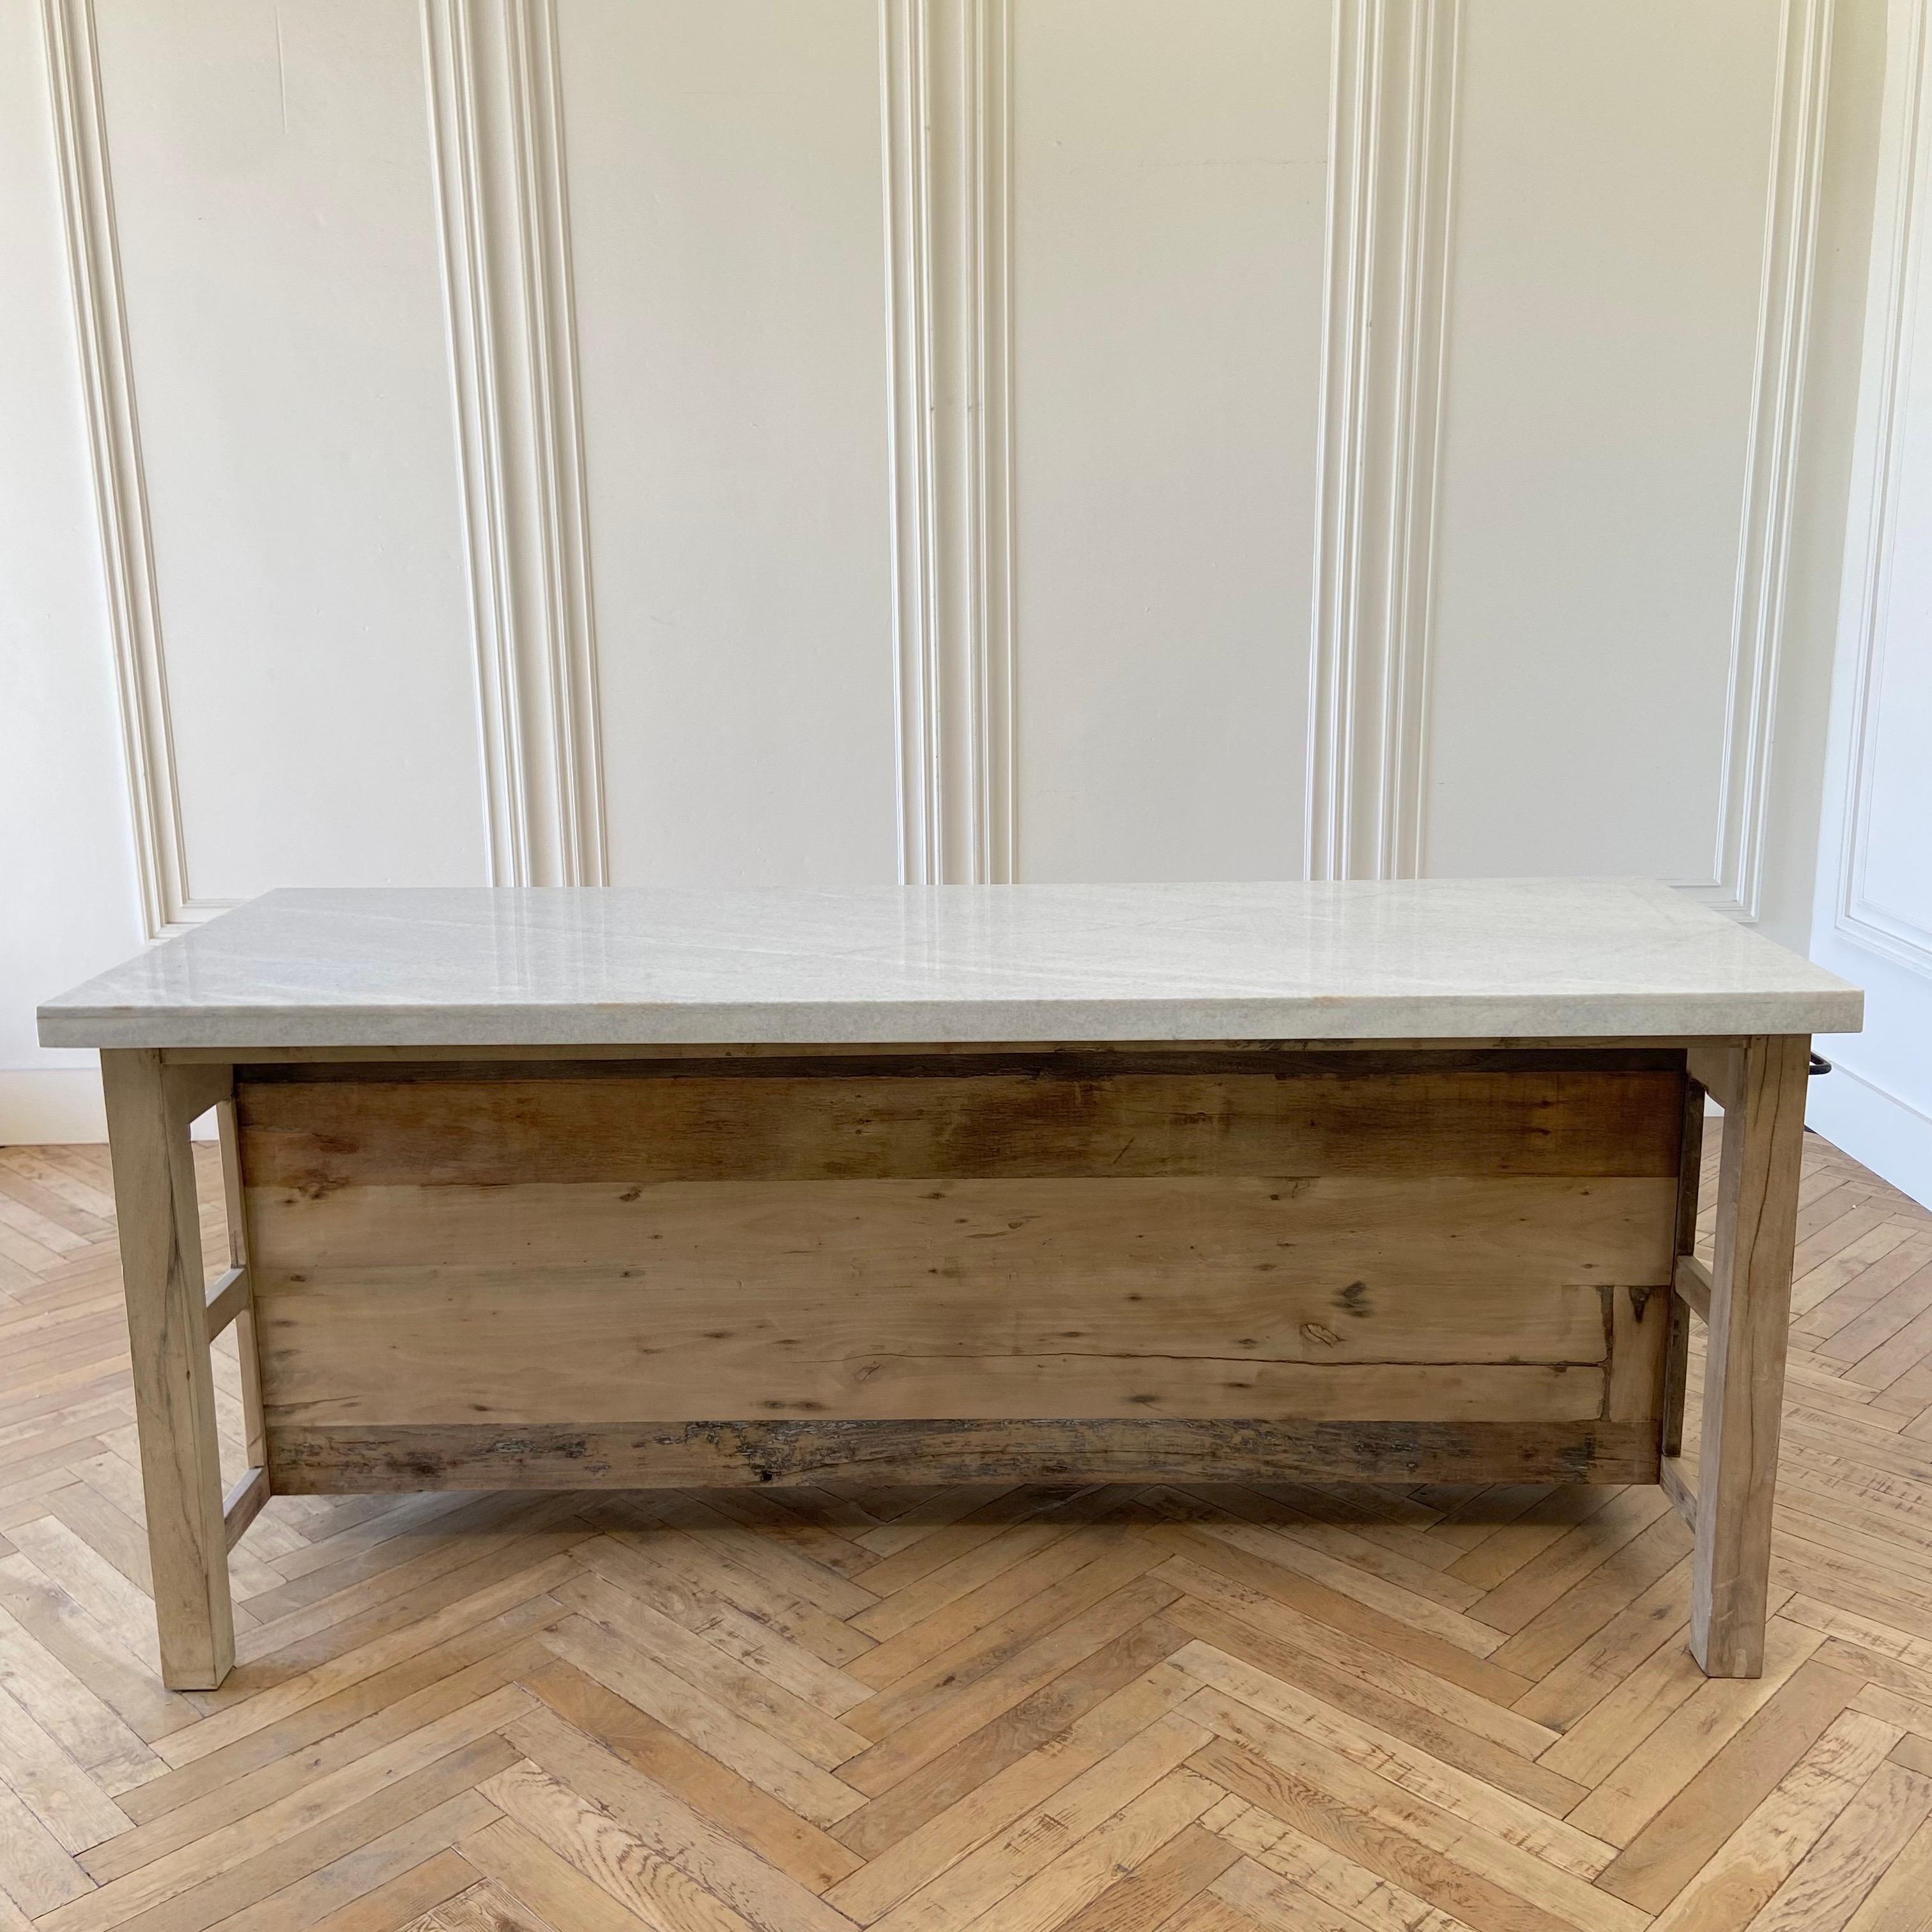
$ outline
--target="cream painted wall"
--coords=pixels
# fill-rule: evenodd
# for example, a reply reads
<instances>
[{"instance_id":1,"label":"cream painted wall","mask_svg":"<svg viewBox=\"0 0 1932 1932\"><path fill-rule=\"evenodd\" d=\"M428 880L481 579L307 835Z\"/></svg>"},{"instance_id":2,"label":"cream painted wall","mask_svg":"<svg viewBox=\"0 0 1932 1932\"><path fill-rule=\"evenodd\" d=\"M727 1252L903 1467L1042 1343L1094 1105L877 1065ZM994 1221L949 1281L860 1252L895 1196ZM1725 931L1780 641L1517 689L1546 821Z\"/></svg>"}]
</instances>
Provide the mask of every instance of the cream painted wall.
<instances>
[{"instance_id":1,"label":"cream painted wall","mask_svg":"<svg viewBox=\"0 0 1932 1932\"><path fill-rule=\"evenodd\" d=\"M1444 412L1424 868L1453 873L1632 870L1717 884L1720 753L1730 734L1733 632L1740 514L1756 380L1768 151L1774 138L1800 136L1790 102L1778 125L1778 10L1730 0L1624 0L1588 8L1587 59L1578 9L1508 0L1470 10L1464 35L1456 219ZM1494 775L1498 738L1509 745L1509 782ZM1721 896L1750 898L1734 871Z\"/></svg>"},{"instance_id":2,"label":"cream painted wall","mask_svg":"<svg viewBox=\"0 0 1932 1932\"><path fill-rule=\"evenodd\" d=\"M1301 757L1308 713L1307 616L1313 591L1332 9L1322 1L1018 0L1010 10L1012 341L1016 876L1057 880L1297 876L1302 868Z\"/></svg>"},{"instance_id":3,"label":"cream painted wall","mask_svg":"<svg viewBox=\"0 0 1932 1932\"><path fill-rule=\"evenodd\" d=\"M94 0L114 212L152 542L185 909L194 913L263 891L296 868L312 882L423 883L477 874L482 856L473 660L464 599L460 519L417 17L393 0L265 8L253 0Z\"/></svg>"},{"instance_id":4,"label":"cream painted wall","mask_svg":"<svg viewBox=\"0 0 1932 1932\"><path fill-rule=\"evenodd\" d=\"M1658 873L1801 945L1808 933L1886 23L1872 0L0 0L0 399L10 432L0 446L0 1140L94 1131L91 1074L32 1045L32 1004L158 932L272 884L1286 877L1600 871Z\"/></svg>"},{"instance_id":5,"label":"cream painted wall","mask_svg":"<svg viewBox=\"0 0 1932 1932\"><path fill-rule=\"evenodd\" d=\"M767 0L639 7L633 0L560 0L558 20L591 519L609 863L614 882L855 884L891 878L896 863L892 664L878 27L869 7Z\"/></svg>"}]
</instances>

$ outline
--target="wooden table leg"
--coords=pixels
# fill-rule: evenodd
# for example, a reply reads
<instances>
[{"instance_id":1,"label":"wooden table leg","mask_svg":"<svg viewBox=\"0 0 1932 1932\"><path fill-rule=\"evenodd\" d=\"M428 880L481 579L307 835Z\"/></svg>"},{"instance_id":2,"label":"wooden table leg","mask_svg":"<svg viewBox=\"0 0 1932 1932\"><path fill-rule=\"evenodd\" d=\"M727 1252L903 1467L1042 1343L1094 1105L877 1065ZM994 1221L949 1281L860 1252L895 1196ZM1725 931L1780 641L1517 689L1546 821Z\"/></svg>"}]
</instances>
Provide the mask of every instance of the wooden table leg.
<instances>
[{"instance_id":1,"label":"wooden table leg","mask_svg":"<svg viewBox=\"0 0 1932 1932\"><path fill-rule=\"evenodd\" d=\"M1702 1417L1690 1640L1694 1655L1709 1676L1756 1677L1761 1671L1809 1049L1808 1036L1754 1036L1728 1054L1724 1085L1712 1083L1724 1113Z\"/></svg>"},{"instance_id":2,"label":"wooden table leg","mask_svg":"<svg viewBox=\"0 0 1932 1932\"><path fill-rule=\"evenodd\" d=\"M163 1678L172 1689L213 1689L233 1664L234 1642L218 1447L190 1121L219 1096L227 1068L164 1066L158 1053L143 1049L103 1050L102 1063Z\"/></svg>"}]
</instances>

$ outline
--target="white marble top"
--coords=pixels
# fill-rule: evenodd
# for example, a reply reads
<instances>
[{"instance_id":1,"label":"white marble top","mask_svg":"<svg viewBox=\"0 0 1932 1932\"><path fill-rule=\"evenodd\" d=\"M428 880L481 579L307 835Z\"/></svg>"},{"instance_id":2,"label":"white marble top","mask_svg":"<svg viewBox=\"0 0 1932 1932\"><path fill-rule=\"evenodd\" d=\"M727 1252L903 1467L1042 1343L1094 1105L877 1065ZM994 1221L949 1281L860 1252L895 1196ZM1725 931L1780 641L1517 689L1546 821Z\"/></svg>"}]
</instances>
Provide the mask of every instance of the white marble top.
<instances>
[{"instance_id":1,"label":"white marble top","mask_svg":"<svg viewBox=\"0 0 1932 1932\"><path fill-rule=\"evenodd\" d=\"M386 889L278 890L170 940L40 1008L40 1040L56 1046L469 1046L1656 1036L1856 1030L1864 996L1846 982L1665 886L1646 880L1436 880L1418 882L892 888L844 894L790 890Z\"/></svg>"}]
</instances>

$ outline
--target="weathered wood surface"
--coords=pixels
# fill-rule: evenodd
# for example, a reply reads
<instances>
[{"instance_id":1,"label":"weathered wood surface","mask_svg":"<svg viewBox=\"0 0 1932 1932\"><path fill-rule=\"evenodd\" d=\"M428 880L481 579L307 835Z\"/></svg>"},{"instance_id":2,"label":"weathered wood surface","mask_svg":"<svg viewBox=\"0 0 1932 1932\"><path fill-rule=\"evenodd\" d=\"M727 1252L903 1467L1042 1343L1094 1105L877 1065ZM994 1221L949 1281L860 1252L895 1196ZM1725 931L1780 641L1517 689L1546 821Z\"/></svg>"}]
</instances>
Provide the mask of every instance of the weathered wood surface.
<instances>
[{"instance_id":1,"label":"weathered wood surface","mask_svg":"<svg viewBox=\"0 0 1932 1932\"><path fill-rule=\"evenodd\" d=\"M888 1072L852 1072L842 1060L769 1062L758 1072L628 1066L386 1070L384 1078L244 1078L241 1096L250 1184L325 1193L351 1186L626 1182L1000 1178L1469 1175L1660 1176L1677 1172L1681 1068L1588 1066L1586 1056L1457 1055L1447 1068L1405 1055L1288 1056L1253 1072L1265 1054L1066 1054L1029 1060L1016 1054L956 1058L928 1072L923 1057L906 1055Z\"/></svg>"},{"instance_id":2,"label":"weathered wood surface","mask_svg":"<svg viewBox=\"0 0 1932 1932\"><path fill-rule=\"evenodd\" d=\"M1486 1932L1905 1932L1932 1898L1932 1214L1808 1136L1764 1676L1707 1684L1687 1653L1692 1541L1660 1492L1550 1482L1369 1486L1318 1480L900 1487L868 1473L729 1490L272 1497L233 1552L239 1664L218 1693L170 1694L156 1676L135 1428L105 1148L0 1150L0 1927L58 1932L226 1928L234 1932L1361 1932L1466 1925ZM245 1466L234 1330L216 1343L214 1402L226 1478ZM199 1148L208 1266L225 1250L212 1148ZM1706 1339L1690 1337L1690 1474ZM1708 1184L1699 1238L1707 1258L1717 1210Z\"/></svg>"},{"instance_id":3,"label":"weathered wood surface","mask_svg":"<svg viewBox=\"0 0 1932 1932\"><path fill-rule=\"evenodd\" d=\"M691 1399L680 1384L701 1373L722 1393L766 1387L778 1361L794 1379L788 1402L821 1401L836 1388L856 1397L896 1375L965 1377L998 1358L1048 1360L1072 1379L1141 1361L1154 1376L1168 1360L1237 1386L1269 1367L1604 1364L1615 1308L1652 1291L1482 1276L1446 1294L1440 1280L1282 1277L1248 1267L1074 1268L1043 1280L1021 1264L928 1278L914 1250L902 1270L856 1245L834 1250L836 1266L761 1274L687 1262L682 1252L645 1266L329 1268L266 1272L261 1306L271 1385L281 1407L296 1396L328 1405L363 1397L378 1420L399 1400L434 1398L424 1382L429 1367L505 1415L550 1398L531 1366L532 1354L599 1346L606 1360L569 1364L585 1400L598 1405L628 1389L679 1402Z\"/></svg>"},{"instance_id":4,"label":"weathered wood surface","mask_svg":"<svg viewBox=\"0 0 1932 1932\"><path fill-rule=\"evenodd\" d=\"M944 1282L960 1299L1008 1280L1120 1280L1129 1289L1156 1280L1267 1272L1345 1289L1358 1280L1465 1288L1486 1281L1664 1286L1670 1281L1675 1181L1668 1178L1425 1178L1408 1181L1348 1175L1305 1180L1198 1178L626 1183L370 1186L310 1191L250 1186L248 1202L259 1293L264 1300L292 1274L412 1266L635 1268L638 1281L729 1281L750 1272L777 1294L857 1270L869 1288Z\"/></svg>"},{"instance_id":5,"label":"weathered wood surface","mask_svg":"<svg viewBox=\"0 0 1932 1932\"><path fill-rule=\"evenodd\" d=\"M1665 1334L1673 1239L1684 1075L1668 1054L1294 1056L1083 1054L718 1065L315 1070L242 1079L239 1108L272 1468L293 1470L292 1431L312 1478L332 1431L452 1426L580 1428L782 1418L895 1422L1040 1418L1469 1424L1544 1424L1645 1423L1658 1414ZM1588 1467L1581 1426L1553 1454Z\"/></svg>"},{"instance_id":6,"label":"weathered wood surface","mask_svg":"<svg viewBox=\"0 0 1932 1932\"><path fill-rule=\"evenodd\" d=\"M1802 1036L1753 1040L1732 1057L1718 1181L1697 1516L1698 1548L1691 1616L1691 1648L1708 1672L1722 1676L1755 1676L1762 1667L1764 1611L1767 1595L1810 1040Z\"/></svg>"},{"instance_id":7,"label":"weathered wood surface","mask_svg":"<svg viewBox=\"0 0 1932 1932\"><path fill-rule=\"evenodd\" d=\"M1026 1277L965 1284L964 1300L920 1294L884 1274L848 1295L818 1280L790 1294L702 1276L662 1291L608 1270L449 1270L423 1268L357 1280L271 1277L262 1303L263 1372L272 1430L296 1422L624 1420L642 1414L674 1420L790 1415L863 1418L1150 1414L1254 1417L1586 1417L1604 1412L1610 1308L1630 1306L1629 1290L1483 1288L1450 1307L1438 1288L1365 1290L1341 1282L1271 1295L1270 1288L1202 1270L1194 1288L1167 1280L1105 1293L1030 1294Z\"/></svg>"},{"instance_id":8,"label":"weathered wood surface","mask_svg":"<svg viewBox=\"0 0 1932 1932\"><path fill-rule=\"evenodd\" d=\"M158 1611L163 1680L176 1690L217 1686L232 1664L234 1643L198 1210L188 1129L191 1120L232 1090L232 1078L219 1068L165 1069L154 1052L125 1048L101 1054L106 1109L112 1140L112 1174L147 1507L149 1570Z\"/></svg>"},{"instance_id":9,"label":"weathered wood surface","mask_svg":"<svg viewBox=\"0 0 1932 1932\"><path fill-rule=\"evenodd\" d=\"M780 1484L863 1478L897 1483L968 1482L1025 1477L1076 1482L1305 1480L1402 1482L1460 1480L1473 1463L1495 1472L1490 1480L1612 1483L1653 1480L1657 1464L1654 1425L1646 1421L1327 1422L1068 1419L1041 1420L692 1422L605 1427L286 1424L276 1430L274 1482L278 1491L323 1493L434 1487L641 1487Z\"/></svg>"}]
</instances>

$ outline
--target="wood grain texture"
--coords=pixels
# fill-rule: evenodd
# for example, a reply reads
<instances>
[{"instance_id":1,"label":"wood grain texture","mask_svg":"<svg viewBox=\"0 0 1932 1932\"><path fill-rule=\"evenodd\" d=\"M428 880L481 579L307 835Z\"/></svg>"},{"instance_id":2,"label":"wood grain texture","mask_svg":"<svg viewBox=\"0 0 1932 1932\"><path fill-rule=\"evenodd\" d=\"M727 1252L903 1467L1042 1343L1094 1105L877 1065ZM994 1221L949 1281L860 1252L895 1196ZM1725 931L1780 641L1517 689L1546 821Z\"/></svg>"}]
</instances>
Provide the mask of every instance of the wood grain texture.
<instances>
[{"instance_id":1,"label":"wood grain texture","mask_svg":"<svg viewBox=\"0 0 1932 1932\"><path fill-rule=\"evenodd\" d=\"M1690 1622L1691 1649L1708 1673L1724 1676L1755 1676L1761 1670L1794 1250L1810 1040L1780 1036L1751 1040L1742 1051L1724 1131L1717 1200Z\"/></svg>"},{"instance_id":2,"label":"wood grain texture","mask_svg":"<svg viewBox=\"0 0 1932 1932\"><path fill-rule=\"evenodd\" d=\"M1672 1266L1684 1076L1670 1052L1014 1053L454 1066L430 1064L249 1070L238 1088L249 1241L272 1467L279 1483L338 1481L354 1463L424 1473L515 1464L520 1484L575 1459L631 1474L696 1466L690 1440L643 1440L658 1425L792 1419L893 1425L866 1447L848 1435L832 1454L872 1468L1010 1469L1022 1436L896 1450L912 1424L1150 1421L1294 1425L1239 1466L1300 1471L1314 1445L1358 1473L1446 1468L1455 1436L1390 1436L1382 1424L1468 1424L1463 1476L1586 1467L1634 1473L1628 1443L1595 1425L1648 1423L1658 1412L1666 1321L1643 1311ZM1484 1460L1484 1430L1505 1424L1561 1426ZM1377 1424L1351 1442L1306 1436L1307 1424ZM796 1437L783 1460L820 1467L824 1451ZM1084 1466L1118 1468L1125 1430ZM1162 1468L1202 1467L1194 1445Z\"/></svg>"},{"instance_id":3,"label":"wood grain texture","mask_svg":"<svg viewBox=\"0 0 1932 1932\"><path fill-rule=\"evenodd\" d=\"M1195 1178L980 1180L879 1180L555 1184L538 1180L487 1186L394 1185L305 1192L250 1186L247 1204L262 1292L289 1274L394 1266L638 1268L671 1280L723 1285L790 1255L791 1279L802 1284L862 1270L862 1285L898 1286L941 1278L964 1298L1030 1270L1172 1279L1174 1274L1282 1272L1336 1289L1396 1278L1448 1288L1506 1277L1527 1286L1568 1280L1660 1286L1670 1281L1672 1179L1430 1177L1411 1181L1352 1176L1298 1180Z\"/></svg>"},{"instance_id":4,"label":"wood grain texture","mask_svg":"<svg viewBox=\"0 0 1932 1932\"><path fill-rule=\"evenodd\" d=\"M151 1566L164 1682L172 1689L212 1688L232 1662L234 1642L199 1217L188 1127L193 1118L232 1090L232 1078L218 1068L164 1069L153 1052L124 1049L102 1054L103 1082L112 1147L113 1180L138 1414Z\"/></svg>"},{"instance_id":5,"label":"wood grain texture","mask_svg":"<svg viewBox=\"0 0 1932 1932\"><path fill-rule=\"evenodd\" d=\"M0 1928L46 1932L230 1927L236 1932L634 1932L640 1927L1136 1932L1411 1932L1452 1925L1593 1931L1892 1932L1923 1922L1932 1880L1932 1347L1912 1244L1932 1243L1932 1216L1810 1138L1800 1193L1784 1472L1772 1516L1770 1634L1762 1678L1706 1682L1688 1653L1688 1539L1653 1489L1456 1481L1426 1462L1370 1484L1317 1431L1292 1468L1241 1471L1239 1440L1150 1418L1118 1467L933 1488L917 1478L981 1466L1001 1423L917 1431L793 1420L694 1430L678 1479L741 1486L487 1495L272 1496L233 1551L238 1666L218 1692L172 1693L158 1678L105 1150L0 1149ZM223 1478L246 1466L243 1380L231 1328L211 1360ZM213 1149L193 1149L206 1275L229 1253ZM1688 1406L1694 1468L1706 1332L1690 1334ZM1716 1225L1714 1134L1694 1238L1707 1256ZM1177 1466L1135 1483L1076 1481L1132 1473L1162 1436ZM1016 1445L1043 1457L1082 1448L1076 1435Z\"/></svg>"},{"instance_id":6,"label":"wood grain texture","mask_svg":"<svg viewBox=\"0 0 1932 1932\"><path fill-rule=\"evenodd\" d=\"M844 1060L765 1062L752 1078L744 1066L569 1067L393 1070L388 1081L244 1078L240 1100L254 1184L319 1190L387 1184L498 1186L542 1174L548 1182L1033 1178L1101 1174L1115 1178L1207 1175L1285 1178L1338 1174L1660 1175L1677 1171L1676 1070L1576 1065L1521 1068L1490 1062L1418 1067L1412 1058L1369 1053L1342 1057L1270 1057L1177 1054L1151 1063L1127 1055L998 1056L994 1072L958 1058L929 1072L916 1055L889 1072L852 1072Z\"/></svg>"},{"instance_id":7,"label":"wood grain texture","mask_svg":"<svg viewBox=\"0 0 1932 1932\"><path fill-rule=\"evenodd\" d=\"M832 1478L896 1483L973 1482L1029 1476L1054 1481L1346 1480L1369 1482L1462 1480L1473 1466L1495 1469L1490 1480L1648 1481L1655 1479L1657 1432L1651 1422L1295 1423L1138 1420L704 1422L615 1428L290 1425L276 1430L272 1481L278 1492L323 1493L446 1487L638 1487L806 1483Z\"/></svg>"},{"instance_id":8,"label":"wood grain texture","mask_svg":"<svg viewBox=\"0 0 1932 1932\"><path fill-rule=\"evenodd\" d=\"M1538 1292L1504 1283L1449 1295L1403 1284L1274 1285L1249 1268L1224 1296L1216 1270L1199 1274L1020 1268L975 1294L859 1268L842 1292L812 1252L796 1292L769 1276L694 1282L674 1262L662 1288L652 1268L304 1270L266 1277L260 1304L262 1379L272 1432L303 1423L530 1424L792 1416L832 1419L1007 1418L1048 1415L1472 1420L1588 1419L1604 1412L1610 1330L1642 1350L1628 1293L1580 1284ZM1665 1298L1658 1294L1652 1328L1661 1332Z\"/></svg>"}]
</instances>

